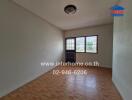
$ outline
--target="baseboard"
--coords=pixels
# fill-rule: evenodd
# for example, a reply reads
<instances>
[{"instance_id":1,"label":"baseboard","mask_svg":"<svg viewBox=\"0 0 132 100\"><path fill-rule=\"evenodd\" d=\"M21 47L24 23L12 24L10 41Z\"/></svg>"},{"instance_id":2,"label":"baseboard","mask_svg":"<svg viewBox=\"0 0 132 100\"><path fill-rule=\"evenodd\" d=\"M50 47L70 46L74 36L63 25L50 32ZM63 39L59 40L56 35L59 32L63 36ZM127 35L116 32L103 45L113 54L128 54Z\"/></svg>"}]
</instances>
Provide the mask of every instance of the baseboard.
<instances>
[{"instance_id":1,"label":"baseboard","mask_svg":"<svg viewBox=\"0 0 132 100\"><path fill-rule=\"evenodd\" d=\"M8 93L7 91L6 95L5 93L0 95L0 99L5 96L8 95L13 92L21 88L26 85L31 83L40 77L47 73L51 71L58 66L54 66L56 67L51 67L48 71L41 73L39 73L41 74L37 76L33 79L28 81L21 84L16 88L10 89Z\"/></svg>"},{"instance_id":2,"label":"baseboard","mask_svg":"<svg viewBox=\"0 0 132 100\"><path fill-rule=\"evenodd\" d=\"M131 88L128 87L126 83L122 82L123 81L115 76L113 76L112 80L114 85L115 85L116 88L123 99L124 100L131 100L132 97L131 92L132 94Z\"/></svg>"},{"instance_id":3,"label":"baseboard","mask_svg":"<svg viewBox=\"0 0 132 100\"><path fill-rule=\"evenodd\" d=\"M120 92L120 90L113 78L112 77L112 82L114 86L119 94L121 96L122 100L126 100L124 99L123 98L123 97Z\"/></svg>"}]
</instances>

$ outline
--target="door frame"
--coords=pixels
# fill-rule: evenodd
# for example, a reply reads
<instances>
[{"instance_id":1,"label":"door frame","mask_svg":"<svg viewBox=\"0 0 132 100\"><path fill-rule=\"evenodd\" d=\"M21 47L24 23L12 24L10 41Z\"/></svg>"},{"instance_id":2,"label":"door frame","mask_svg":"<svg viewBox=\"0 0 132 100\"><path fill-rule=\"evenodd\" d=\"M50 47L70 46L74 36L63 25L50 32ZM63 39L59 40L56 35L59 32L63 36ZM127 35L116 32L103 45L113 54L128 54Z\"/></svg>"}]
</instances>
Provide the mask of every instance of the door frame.
<instances>
[{"instance_id":1,"label":"door frame","mask_svg":"<svg viewBox=\"0 0 132 100\"><path fill-rule=\"evenodd\" d=\"M66 52L69 51L75 51L75 63L76 61L76 37L66 37L65 40L65 63L66 61ZM66 43L67 38L68 39L74 39L74 50L66 50L66 45L67 47Z\"/></svg>"}]
</instances>

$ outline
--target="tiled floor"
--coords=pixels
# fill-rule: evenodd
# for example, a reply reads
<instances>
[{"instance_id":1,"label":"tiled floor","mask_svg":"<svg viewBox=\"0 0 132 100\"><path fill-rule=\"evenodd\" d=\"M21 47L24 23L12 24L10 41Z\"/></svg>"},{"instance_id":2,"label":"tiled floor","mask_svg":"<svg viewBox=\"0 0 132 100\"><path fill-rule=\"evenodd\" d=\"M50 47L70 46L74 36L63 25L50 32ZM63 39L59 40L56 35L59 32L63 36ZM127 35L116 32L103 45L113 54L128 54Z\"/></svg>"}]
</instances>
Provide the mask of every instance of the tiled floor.
<instances>
[{"instance_id":1,"label":"tiled floor","mask_svg":"<svg viewBox=\"0 0 132 100\"><path fill-rule=\"evenodd\" d=\"M49 72L43 75L37 79L11 93L8 95L0 99L1 100L122 100L119 94L113 84L111 78L111 69L100 68L82 67L59 67L55 69L54 70L59 70L61 74L56 75L58 74L53 75L53 70ZM87 71L87 75L75 75L73 72L77 73L77 70L85 70ZM73 73L70 75L65 75L67 70L71 70L72 72Z\"/></svg>"}]
</instances>

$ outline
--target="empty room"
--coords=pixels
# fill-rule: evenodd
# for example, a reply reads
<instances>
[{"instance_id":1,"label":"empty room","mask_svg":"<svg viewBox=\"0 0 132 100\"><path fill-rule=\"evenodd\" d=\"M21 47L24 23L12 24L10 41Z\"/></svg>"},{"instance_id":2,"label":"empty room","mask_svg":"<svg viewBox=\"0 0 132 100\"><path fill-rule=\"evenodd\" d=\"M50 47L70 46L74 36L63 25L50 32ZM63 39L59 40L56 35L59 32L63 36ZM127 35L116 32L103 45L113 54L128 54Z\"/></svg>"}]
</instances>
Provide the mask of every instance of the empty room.
<instances>
[{"instance_id":1,"label":"empty room","mask_svg":"<svg viewBox=\"0 0 132 100\"><path fill-rule=\"evenodd\" d=\"M130 0L0 0L0 100L132 100L132 29L132 5L131 7L132 1Z\"/></svg>"}]
</instances>

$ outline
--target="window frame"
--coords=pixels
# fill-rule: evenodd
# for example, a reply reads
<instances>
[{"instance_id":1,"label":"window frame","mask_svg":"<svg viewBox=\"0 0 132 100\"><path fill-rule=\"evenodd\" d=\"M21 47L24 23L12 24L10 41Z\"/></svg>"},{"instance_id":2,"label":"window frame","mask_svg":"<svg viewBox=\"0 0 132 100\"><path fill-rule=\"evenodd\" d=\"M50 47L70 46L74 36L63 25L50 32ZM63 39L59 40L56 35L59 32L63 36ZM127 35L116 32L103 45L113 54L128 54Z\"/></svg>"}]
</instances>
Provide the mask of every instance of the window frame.
<instances>
[{"instance_id":1,"label":"window frame","mask_svg":"<svg viewBox=\"0 0 132 100\"><path fill-rule=\"evenodd\" d=\"M74 51L75 50L76 52L76 37L67 37L69 38L65 38L65 51ZM67 40L69 39L74 39L74 50L68 50L67 47Z\"/></svg>"},{"instance_id":2,"label":"window frame","mask_svg":"<svg viewBox=\"0 0 132 100\"><path fill-rule=\"evenodd\" d=\"M85 47L86 41L86 37L84 36L78 36L80 37L75 37L75 40L76 42L76 38L80 38L84 37L84 52L78 52L76 51L77 49L77 44L75 44L76 49L75 47L75 49L76 53L86 53L86 45Z\"/></svg>"},{"instance_id":3,"label":"window frame","mask_svg":"<svg viewBox=\"0 0 132 100\"><path fill-rule=\"evenodd\" d=\"M83 36L71 37L66 37L65 40L65 49L67 52L66 47L66 40L69 39L74 39L75 40L74 47L76 53L81 53L94 54L98 54L98 47L99 41L98 40L99 36L97 35L86 35L88 36ZM96 46L97 44L96 49L96 53L88 52L86 52L86 37L93 37L91 36L96 36L97 38L97 42ZM85 38L84 48L84 52L76 52L76 38L80 38L83 37Z\"/></svg>"},{"instance_id":4,"label":"window frame","mask_svg":"<svg viewBox=\"0 0 132 100\"><path fill-rule=\"evenodd\" d=\"M91 37L96 36L97 38L96 49L96 53L90 52L86 52L86 45L87 39L85 42L85 53L94 54L98 54L98 35L92 35L88 36L85 36L85 40L87 37Z\"/></svg>"}]
</instances>

